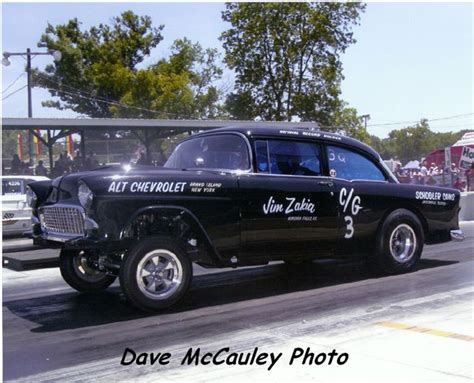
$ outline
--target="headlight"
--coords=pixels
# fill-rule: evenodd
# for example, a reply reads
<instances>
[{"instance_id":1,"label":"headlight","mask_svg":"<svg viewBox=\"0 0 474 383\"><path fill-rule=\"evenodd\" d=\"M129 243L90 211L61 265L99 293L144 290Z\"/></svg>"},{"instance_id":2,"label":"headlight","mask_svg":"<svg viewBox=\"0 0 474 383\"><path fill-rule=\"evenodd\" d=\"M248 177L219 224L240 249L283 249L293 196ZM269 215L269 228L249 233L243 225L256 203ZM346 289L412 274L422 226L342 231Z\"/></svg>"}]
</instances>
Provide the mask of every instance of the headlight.
<instances>
[{"instance_id":1,"label":"headlight","mask_svg":"<svg viewBox=\"0 0 474 383\"><path fill-rule=\"evenodd\" d=\"M88 209L92 206L93 198L94 197L93 193L88 186L84 183L80 183L78 190L78 195L79 201L84 208Z\"/></svg>"},{"instance_id":2,"label":"headlight","mask_svg":"<svg viewBox=\"0 0 474 383\"><path fill-rule=\"evenodd\" d=\"M26 201L28 206L33 208L36 204L37 200L37 196L35 192L28 186L27 185L26 192Z\"/></svg>"}]
</instances>

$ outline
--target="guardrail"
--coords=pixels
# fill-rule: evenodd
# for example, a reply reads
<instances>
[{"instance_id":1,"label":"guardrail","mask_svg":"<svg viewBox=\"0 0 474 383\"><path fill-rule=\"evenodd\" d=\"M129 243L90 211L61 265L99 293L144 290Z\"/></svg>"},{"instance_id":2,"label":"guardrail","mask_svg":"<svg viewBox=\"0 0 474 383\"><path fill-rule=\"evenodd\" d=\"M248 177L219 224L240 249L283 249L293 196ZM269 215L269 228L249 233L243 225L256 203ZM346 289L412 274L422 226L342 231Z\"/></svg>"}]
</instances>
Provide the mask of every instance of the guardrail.
<instances>
[{"instance_id":1,"label":"guardrail","mask_svg":"<svg viewBox=\"0 0 474 383\"><path fill-rule=\"evenodd\" d=\"M459 220L462 221L473 221L474 219L474 192L462 192L461 195L460 205L461 209L459 215Z\"/></svg>"}]
</instances>

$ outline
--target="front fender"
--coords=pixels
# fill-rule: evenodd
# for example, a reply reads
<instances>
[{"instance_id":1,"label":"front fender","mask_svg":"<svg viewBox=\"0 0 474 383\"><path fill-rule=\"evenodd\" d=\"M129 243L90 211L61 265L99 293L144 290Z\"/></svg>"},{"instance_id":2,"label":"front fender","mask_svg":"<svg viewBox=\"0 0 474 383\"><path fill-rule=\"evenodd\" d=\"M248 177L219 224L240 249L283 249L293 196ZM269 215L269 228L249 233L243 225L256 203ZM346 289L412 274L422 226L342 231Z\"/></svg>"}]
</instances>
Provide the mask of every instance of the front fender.
<instances>
[{"instance_id":1,"label":"front fender","mask_svg":"<svg viewBox=\"0 0 474 383\"><path fill-rule=\"evenodd\" d=\"M206 249L206 253L205 258L209 257L212 263L225 263L224 258L220 256L218 251L213 244L211 239L203 226L197 217L188 209L184 207L176 205L152 205L150 206L143 207L134 212L120 230L119 239L124 240L126 239L132 227L140 216L151 215L156 215L162 217L176 218L184 221L190 226L193 233L197 236L202 245L204 245Z\"/></svg>"}]
</instances>

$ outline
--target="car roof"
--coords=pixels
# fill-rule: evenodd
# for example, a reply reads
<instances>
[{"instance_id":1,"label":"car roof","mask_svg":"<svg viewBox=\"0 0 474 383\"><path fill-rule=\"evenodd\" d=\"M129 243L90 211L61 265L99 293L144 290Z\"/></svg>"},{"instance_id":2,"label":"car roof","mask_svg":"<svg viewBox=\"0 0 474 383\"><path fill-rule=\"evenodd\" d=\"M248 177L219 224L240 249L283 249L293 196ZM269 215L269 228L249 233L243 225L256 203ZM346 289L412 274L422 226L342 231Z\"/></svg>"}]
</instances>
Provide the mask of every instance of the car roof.
<instances>
[{"instance_id":1,"label":"car roof","mask_svg":"<svg viewBox=\"0 0 474 383\"><path fill-rule=\"evenodd\" d=\"M49 180L49 178L44 176L25 175L2 175L1 178L2 180L7 179L16 179L20 180L23 179L27 179L36 181Z\"/></svg>"},{"instance_id":2,"label":"car roof","mask_svg":"<svg viewBox=\"0 0 474 383\"><path fill-rule=\"evenodd\" d=\"M305 127L298 127L296 123L294 127L272 127L267 125L263 126L256 123L252 125L247 124L243 125L234 125L222 128L215 129L200 133L197 135L192 137L220 132L237 132L249 137L275 137L282 138L284 137L308 139L315 139L329 143L338 143L356 148L370 154L379 160L380 156L374 149L360 141L350 137L338 134L327 132L321 130Z\"/></svg>"}]
</instances>

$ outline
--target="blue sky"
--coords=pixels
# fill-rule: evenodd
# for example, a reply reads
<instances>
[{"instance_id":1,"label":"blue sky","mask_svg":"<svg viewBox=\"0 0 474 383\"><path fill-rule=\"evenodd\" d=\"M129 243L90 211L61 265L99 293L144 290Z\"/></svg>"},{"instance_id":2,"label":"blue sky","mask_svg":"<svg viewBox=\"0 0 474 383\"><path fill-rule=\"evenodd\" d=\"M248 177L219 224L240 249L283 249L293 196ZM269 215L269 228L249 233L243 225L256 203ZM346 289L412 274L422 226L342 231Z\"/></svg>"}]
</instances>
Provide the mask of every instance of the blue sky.
<instances>
[{"instance_id":1,"label":"blue sky","mask_svg":"<svg viewBox=\"0 0 474 383\"><path fill-rule=\"evenodd\" d=\"M358 110L359 114L370 114L369 132L384 137L393 129L403 127L407 124L385 125L378 124L418 120L422 118L435 119L448 116L463 115L474 112L473 99L473 63L474 57L473 3L369 3L361 19L361 25L355 28L356 44L350 47L342 57L345 79L342 85L342 98ZM53 24L64 23L71 18L76 17L83 22L84 29L105 21L129 8L137 13L150 15L155 25L164 24L164 39L154 51L147 63L153 62L168 54L168 48L175 39L185 36L207 47L215 47L222 50L218 37L228 26L220 19L220 13L224 8L224 3L69 3L3 3L2 8L2 51L24 51L27 47L35 48L40 36L49 21ZM12 65L2 68L2 91L18 78L17 82L1 96L4 97L26 84L26 75L21 76L25 63L21 57L11 58ZM3 116L27 117L26 88L2 101ZM33 89L33 112L35 117L75 117L71 111L59 111L41 106L41 101L49 98L48 92L40 89ZM430 122L434 130L443 132L464 129L474 129L474 114ZM42 68L53 59L39 56L33 60L33 65ZM223 82L230 82L232 77L231 73L225 73Z\"/></svg>"}]
</instances>

